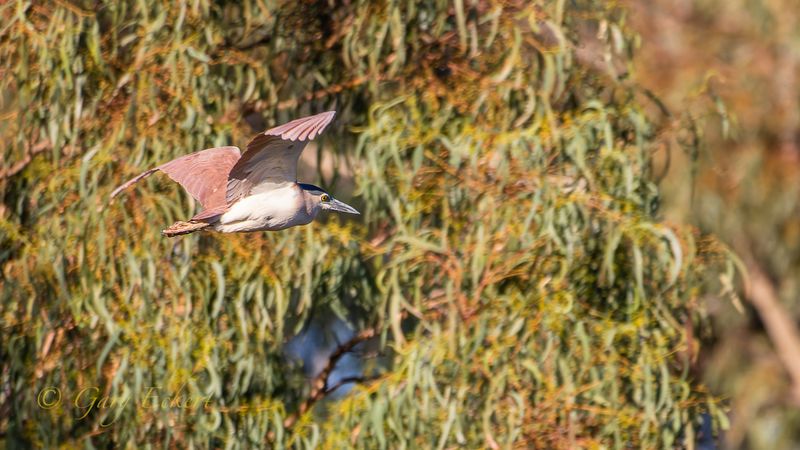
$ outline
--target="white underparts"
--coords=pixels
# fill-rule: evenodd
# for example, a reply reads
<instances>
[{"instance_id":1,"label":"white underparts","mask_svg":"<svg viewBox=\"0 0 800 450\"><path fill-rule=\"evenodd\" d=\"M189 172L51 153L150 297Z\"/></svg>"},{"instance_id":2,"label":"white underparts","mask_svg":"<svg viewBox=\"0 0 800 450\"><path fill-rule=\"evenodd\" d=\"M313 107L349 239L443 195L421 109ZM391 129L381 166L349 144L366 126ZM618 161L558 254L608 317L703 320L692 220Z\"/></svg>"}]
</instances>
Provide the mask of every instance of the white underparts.
<instances>
[{"instance_id":1,"label":"white underparts","mask_svg":"<svg viewBox=\"0 0 800 450\"><path fill-rule=\"evenodd\" d=\"M235 232L260 231L265 230L270 231L279 230L293 226L309 224L316 214L308 214L302 190L297 185L291 184L285 186L244 197L235 203L213 226L216 231L228 233Z\"/></svg>"}]
</instances>

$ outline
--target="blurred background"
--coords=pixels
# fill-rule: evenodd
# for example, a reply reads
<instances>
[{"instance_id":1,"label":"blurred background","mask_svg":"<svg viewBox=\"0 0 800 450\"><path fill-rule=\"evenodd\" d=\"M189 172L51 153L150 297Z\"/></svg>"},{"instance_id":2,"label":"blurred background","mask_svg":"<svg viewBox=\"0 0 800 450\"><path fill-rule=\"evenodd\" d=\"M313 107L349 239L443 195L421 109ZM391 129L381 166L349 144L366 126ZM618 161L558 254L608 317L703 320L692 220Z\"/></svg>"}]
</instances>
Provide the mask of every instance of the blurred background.
<instances>
[{"instance_id":1,"label":"blurred background","mask_svg":"<svg viewBox=\"0 0 800 450\"><path fill-rule=\"evenodd\" d=\"M117 2L61 0L0 3L0 320L0 439L6 447L379 448L800 448L800 285L800 3L794 0L510 1L491 0L365 1L360 0ZM112 204L107 198L113 188L143 170L205 147L245 144L255 133L292 119L331 109L338 110L333 126L303 153L298 179L323 186L364 213L359 218L327 217L319 223L275 233L236 235L197 234L170 241L159 230L196 212L192 198L163 176L154 176Z\"/></svg>"},{"instance_id":2,"label":"blurred background","mask_svg":"<svg viewBox=\"0 0 800 450\"><path fill-rule=\"evenodd\" d=\"M673 111L697 110L699 92L710 92L730 122L728 133L720 128L705 129L703 150L694 164L683 159L672 166L662 185L665 192L664 216L676 221L689 221L724 240L753 268L766 273L782 312L796 329L800 310L798 284L800 277L800 112L800 28L798 24L800 6L797 2L699 1L630 2L632 26L641 34L642 49L637 54L637 79L655 93ZM800 355L790 352L781 356L782 347L761 311L746 302L743 314L708 298L713 325L713 339L704 350L703 378L712 390L725 396L730 406L731 428L725 435L723 448L797 448L800 444L800 403L796 394L796 380L786 375Z\"/></svg>"}]
</instances>

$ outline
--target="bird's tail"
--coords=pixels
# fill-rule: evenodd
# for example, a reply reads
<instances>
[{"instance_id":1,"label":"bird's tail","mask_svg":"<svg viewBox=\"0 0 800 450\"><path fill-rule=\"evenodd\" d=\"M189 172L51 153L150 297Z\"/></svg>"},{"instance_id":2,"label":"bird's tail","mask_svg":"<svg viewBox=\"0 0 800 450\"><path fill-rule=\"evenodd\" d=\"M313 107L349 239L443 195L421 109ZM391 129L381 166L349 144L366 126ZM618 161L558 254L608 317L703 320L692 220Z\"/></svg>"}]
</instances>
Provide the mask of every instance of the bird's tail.
<instances>
[{"instance_id":1,"label":"bird's tail","mask_svg":"<svg viewBox=\"0 0 800 450\"><path fill-rule=\"evenodd\" d=\"M192 233L196 231L202 230L210 226L210 223L190 220L191 221L179 221L162 231L162 235L168 237L174 237Z\"/></svg>"}]
</instances>

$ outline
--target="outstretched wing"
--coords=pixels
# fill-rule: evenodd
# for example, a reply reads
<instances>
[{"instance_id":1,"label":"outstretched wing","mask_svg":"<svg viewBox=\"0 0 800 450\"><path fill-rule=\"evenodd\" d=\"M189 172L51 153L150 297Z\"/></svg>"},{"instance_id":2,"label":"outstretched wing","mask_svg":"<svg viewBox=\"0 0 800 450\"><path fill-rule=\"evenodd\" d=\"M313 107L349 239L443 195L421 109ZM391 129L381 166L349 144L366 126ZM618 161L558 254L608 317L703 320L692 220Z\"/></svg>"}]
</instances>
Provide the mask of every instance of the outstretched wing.
<instances>
[{"instance_id":1,"label":"outstretched wing","mask_svg":"<svg viewBox=\"0 0 800 450\"><path fill-rule=\"evenodd\" d=\"M335 110L294 120L283 125L268 130L256 136L248 145L245 152L230 172L228 179L226 199L228 204L232 204L239 199L250 194L257 187L269 188L273 186L296 182L297 163L300 155L308 142L321 133L333 119Z\"/></svg>"},{"instance_id":2,"label":"outstretched wing","mask_svg":"<svg viewBox=\"0 0 800 450\"><path fill-rule=\"evenodd\" d=\"M165 173L173 180L179 183L189 194L203 205L205 211L196 217L202 216L208 211L221 210L226 204L225 197L228 175L231 170L240 158L240 151L238 147L228 146L208 149L178 158L155 168L150 169L116 188L111 195L112 199L127 188L157 171L161 171Z\"/></svg>"}]
</instances>

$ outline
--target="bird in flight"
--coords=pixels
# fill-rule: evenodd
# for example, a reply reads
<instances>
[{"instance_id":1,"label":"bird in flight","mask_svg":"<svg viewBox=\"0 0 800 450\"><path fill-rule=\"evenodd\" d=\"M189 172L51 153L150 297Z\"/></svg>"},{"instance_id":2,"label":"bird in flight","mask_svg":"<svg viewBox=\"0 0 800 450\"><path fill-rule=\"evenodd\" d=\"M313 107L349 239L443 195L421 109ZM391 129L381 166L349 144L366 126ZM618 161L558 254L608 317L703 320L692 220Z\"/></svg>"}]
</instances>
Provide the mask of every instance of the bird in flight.
<instances>
[{"instance_id":1,"label":"bird in flight","mask_svg":"<svg viewBox=\"0 0 800 450\"><path fill-rule=\"evenodd\" d=\"M209 230L226 233L279 230L312 222L320 211L327 210L355 214L360 214L356 209L336 199L322 188L309 184L297 182L296 176L298 159L306 144L320 134L334 118L335 110L294 120L261 133L251 140L243 154L238 147L231 146L212 148L186 155L146 171L116 188L111 195L112 199L128 187L157 171L163 172L179 184L203 206L203 210L187 221L179 221L162 231L163 236L173 237L201 230Z\"/></svg>"}]
</instances>

